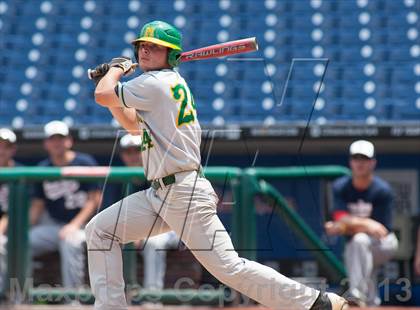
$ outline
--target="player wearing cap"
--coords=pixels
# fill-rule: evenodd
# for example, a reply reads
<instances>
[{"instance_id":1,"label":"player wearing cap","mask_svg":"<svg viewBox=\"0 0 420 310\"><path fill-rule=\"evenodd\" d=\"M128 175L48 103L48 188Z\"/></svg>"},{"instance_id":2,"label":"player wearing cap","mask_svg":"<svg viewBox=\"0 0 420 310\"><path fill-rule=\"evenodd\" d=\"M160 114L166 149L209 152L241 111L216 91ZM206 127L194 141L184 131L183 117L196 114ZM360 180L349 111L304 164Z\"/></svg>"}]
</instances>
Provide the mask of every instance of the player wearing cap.
<instances>
[{"instance_id":1,"label":"player wearing cap","mask_svg":"<svg viewBox=\"0 0 420 310\"><path fill-rule=\"evenodd\" d=\"M274 309L337 310L345 309L346 303L344 299L334 294L322 294L282 275L271 268L239 257L234 250L230 237L217 215L216 210L218 199L209 181L202 175L200 154L201 132L194 99L186 82L175 69L181 52L181 35L175 27L164 22L156 21L144 25L138 38L134 41L135 55L144 73L125 83L119 82L123 75L132 72L132 63L121 58L114 59L109 70L98 82L95 92L95 99L100 105L107 107L124 128L131 132L141 131L142 139L141 149L146 178L152 182L152 188L132 194L106 209L94 217L86 227L91 286L95 296L95 308L103 310L127 310L122 273L122 258L120 244L150 237L173 229L202 265L220 281L261 303Z\"/></svg>"},{"instance_id":2,"label":"player wearing cap","mask_svg":"<svg viewBox=\"0 0 420 310\"><path fill-rule=\"evenodd\" d=\"M4 284L6 274L7 250L6 246L7 242L7 233L8 219L7 215L8 207L9 187L7 183L0 183L0 292L4 288ZM15 133L11 130L7 128L0 128L0 167L10 167L21 166L21 164L17 163L13 158L16 152L16 145L17 139Z\"/></svg>"},{"instance_id":3,"label":"player wearing cap","mask_svg":"<svg viewBox=\"0 0 420 310\"><path fill-rule=\"evenodd\" d=\"M30 210L30 221L33 226L30 230L29 241L33 257L59 250L61 259L62 282L64 287L78 287L84 284L84 264L85 260L84 245L85 237L83 228L99 206L100 192L96 183L82 183L76 180L51 180L36 184ZM40 162L38 166L45 167L84 166L97 166L96 162L90 155L71 151L73 143L68 126L60 121L52 121L45 125L44 130L45 137L44 146L49 156L48 158Z\"/></svg>"},{"instance_id":4,"label":"player wearing cap","mask_svg":"<svg viewBox=\"0 0 420 310\"><path fill-rule=\"evenodd\" d=\"M343 176L333 183L334 205L333 221L326 223L325 227L328 234L342 234L348 237L344 251L345 263L349 279L350 293L349 300L355 304L361 306L367 305L371 306L380 304L380 300L377 294L377 287L375 271L377 267L390 259L398 248L398 241L392 230L392 220L393 194L389 184L374 174L376 163L374 147L370 141L359 140L352 143L349 150L350 160L351 176Z\"/></svg>"}]
</instances>

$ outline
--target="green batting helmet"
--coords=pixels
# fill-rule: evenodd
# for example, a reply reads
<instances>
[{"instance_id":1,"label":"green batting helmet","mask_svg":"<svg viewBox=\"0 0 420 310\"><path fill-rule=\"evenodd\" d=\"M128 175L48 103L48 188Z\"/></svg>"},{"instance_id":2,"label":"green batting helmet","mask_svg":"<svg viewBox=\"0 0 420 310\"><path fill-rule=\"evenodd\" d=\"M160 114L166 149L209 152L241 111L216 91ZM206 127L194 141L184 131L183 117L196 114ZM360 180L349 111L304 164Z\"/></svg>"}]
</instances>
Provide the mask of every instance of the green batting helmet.
<instances>
[{"instance_id":1,"label":"green batting helmet","mask_svg":"<svg viewBox=\"0 0 420 310\"><path fill-rule=\"evenodd\" d=\"M182 36L179 30L173 26L165 22L161 21L153 21L148 23L143 26L137 39L136 39L131 42L135 47L135 53L136 59L138 56L137 47L137 43L144 41L154 43L163 46L167 47L170 49L168 53L168 62L170 66L174 67L179 64L179 58L181 54L182 50Z\"/></svg>"}]
</instances>

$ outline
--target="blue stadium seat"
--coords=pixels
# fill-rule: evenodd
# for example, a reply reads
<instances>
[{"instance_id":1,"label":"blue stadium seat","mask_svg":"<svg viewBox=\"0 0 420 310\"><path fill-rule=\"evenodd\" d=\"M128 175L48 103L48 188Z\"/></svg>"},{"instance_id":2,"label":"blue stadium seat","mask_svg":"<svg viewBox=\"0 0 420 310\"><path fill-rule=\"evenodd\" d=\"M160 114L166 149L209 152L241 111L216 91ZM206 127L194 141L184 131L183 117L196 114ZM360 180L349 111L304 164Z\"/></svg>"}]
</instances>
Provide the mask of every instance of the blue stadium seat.
<instances>
[{"instance_id":1,"label":"blue stadium seat","mask_svg":"<svg viewBox=\"0 0 420 310\"><path fill-rule=\"evenodd\" d=\"M248 99L253 99L256 101L257 101L263 97L265 95L262 93L261 86L262 85L256 84L250 84L245 87L238 85L239 89L241 90L240 93L241 98Z\"/></svg>"},{"instance_id":2,"label":"blue stadium seat","mask_svg":"<svg viewBox=\"0 0 420 310\"><path fill-rule=\"evenodd\" d=\"M355 13L351 12L347 12L347 14L343 14L339 20L338 19L338 24L340 28L340 31L345 32L350 31L354 31L354 30L359 28L358 25L359 25L358 20L358 15L359 15L356 11Z\"/></svg>"},{"instance_id":3,"label":"blue stadium seat","mask_svg":"<svg viewBox=\"0 0 420 310\"><path fill-rule=\"evenodd\" d=\"M233 115L242 115L247 116L251 118L261 117L262 119L273 114L273 112L269 110L264 110L261 106L259 100L247 99L245 98L241 100L236 100L229 102L229 105L233 104L233 108L230 114Z\"/></svg>"},{"instance_id":4,"label":"blue stadium seat","mask_svg":"<svg viewBox=\"0 0 420 310\"><path fill-rule=\"evenodd\" d=\"M389 61L389 54L390 50L388 48L376 47L373 51L373 53L371 59L376 63L381 63Z\"/></svg>"},{"instance_id":5,"label":"blue stadium seat","mask_svg":"<svg viewBox=\"0 0 420 310\"><path fill-rule=\"evenodd\" d=\"M271 9L269 9L262 5L259 6L255 5L254 0L245 0L247 3L247 10L246 12L248 16L250 13L251 12L255 14L267 14L271 12ZM276 1L274 10L281 8L281 6L284 2L286 4L289 2L287 1Z\"/></svg>"},{"instance_id":6,"label":"blue stadium seat","mask_svg":"<svg viewBox=\"0 0 420 310\"><path fill-rule=\"evenodd\" d=\"M340 13L344 15L354 11L358 9L357 5L356 5L355 1L338 1L338 5L337 8Z\"/></svg>"},{"instance_id":7,"label":"blue stadium seat","mask_svg":"<svg viewBox=\"0 0 420 310\"><path fill-rule=\"evenodd\" d=\"M401 61L405 61L410 58L410 54L409 52L410 46L402 47L400 43L399 47L394 47L393 49L389 49L388 52L390 62L391 61L396 61L394 62Z\"/></svg>"},{"instance_id":8,"label":"blue stadium seat","mask_svg":"<svg viewBox=\"0 0 420 310\"><path fill-rule=\"evenodd\" d=\"M340 62L341 58L339 57L341 56L340 49L336 47L338 46L336 45L332 45L324 49L324 52L323 57L329 59L331 63L332 62L335 63Z\"/></svg>"},{"instance_id":9,"label":"blue stadium seat","mask_svg":"<svg viewBox=\"0 0 420 310\"><path fill-rule=\"evenodd\" d=\"M96 6L89 12L85 11L86 2L82 0L52 1L51 12L41 12L42 1L35 5L29 1L6 1L9 10L0 16L0 107L14 105L21 97L31 102L25 111L9 110L0 112L0 122L11 122L14 116L24 117L25 124L41 123L52 118L72 117L76 125L99 123L110 124L111 116L93 103L93 86L84 73L81 78L73 77L73 67L81 65L83 70L109 60L131 46L123 38L128 31L137 34L143 22L155 19L166 19L170 22L182 23L181 15L186 19L185 25L180 24L184 37L184 50L217 43L225 30L229 40L256 35L260 48L258 52L240 56L254 58L262 61L244 61L210 60L182 64L181 72L187 79L201 107L200 118L209 123L222 116L225 121L248 123L263 122L270 114L280 120L298 121L305 118L305 104L312 103L315 94L312 87L321 77L313 72L315 63L296 65L285 95L285 102L279 107L262 106L262 102L266 97L281 98L292 60L298 57L305 58L324 57L330 61L325 77L325 88L321 95L325 101L325 106L314 113L314 118L323 117L329 122L355 119L361 121L373 115L380 121L403 119L420 119L415 104L418 96L413 89L418 79L412 69L419 58L412 54L419 40L406 38L410 28L418 29L418 21L409 20L408 14L416 9L398 1L389 0L367 1L367 6L362 8L357 1L320 1L320 8L314 8L312 1L276 0L272 8L266 8L271 2L250 0L230 1L230 6L222 10L220 1L187 1L183 10L178 5L182 2L143 0L137 12L130 11L130 0L113 1L95 0ZM367 96L375 99L376 104L370 111L363 107ZM78 104L69 112L64 105L68 98L73 98ZM228 72L216 76L215 71L218 64L225 64ZM368 80L376 84L372 93L365 93L364 86ZM32 92L23 95L20 88L25 83L32 84ZM376 69L367 76L363 69L367 63L373 63ZM80 92L72 94L68 93L71 83L79 83ZM264 81L273 81L274 93L262 88ZM363 28L369 29L370 37L362 41L359 32ZM83 31L89 35L89 41L79 43L78 38ZM27 77L25 73L30 65L36 69L36 75ZM322 22L318 25L313 24L314 14L322 14ZM216 81L225 82L225 89L214 91ZM223 107L212 105L216 97L225 100ZM361 55L364 46L371 46L372 54ZM370 18L366 25L360 21L361 13ZM276 70L270 78L265 74L268 67ZM134 16L140 21L136 27ZM322 34L317 39L313 34ZM314 33L315 28L323 32Z\"/></svg>"},{"instance_id":10,"label":"blue stadium seat","mask_svg":"<svg viewBox=\"0 0 420 310\"><path fill-rule=\"evenodd\" d=\"M0 113L0 126L10 126L15 115L14 113Z\"/></svg>"},{"instance_id":11,"label":"blue stadium seat","mask_svg":"<svg viewBox=\"0 0 420 310\"><path fill-rule=\"evenodd\" d=\"M412 100L417 97L418 97L418 93L416 97L416 95L414 91L414 82L413 84L403 83L394 83L390 89L392 98L404 98L411 101Z\"/></svg>"},{"instance_id":12,"label":"blue stadium seat","mask_svg":"<svg viewBox=\"0 0 420 310\"><path fill-rule=\"evenodd\" d=\"M386 32L387 38L387 42L395 45L404 42L408 42L407 35L407 29L405 28L399 27L396 27L392 28L388 28Z\"/></svg>"},{"instance_id":13,"label":"blue stadium seat","mask_svg":"<svg viewBox=\"0 0 420 310\"><path fill-rule=\"evenodd\" d=\"M331 99L332 102L334 99L338 99L342 98L342 87L334 84L334 83L327 84L329 83L325 82L325 89L323 93L322 92L322 96L324 96L327 98Z\"/></svg>"},{"instance_id":14,"label":"blue stadium seat","mask_svg":"<svg viewBox=\"0 0 420 310\"><path fill-rule=\"evenodd\" d=\"M356 47L348 47L340 50L340 59L345 63L358 63L363 60L363 59L360 53L360 47L358 46Z\"/></svg>"},{"instance_id":15,"label":"blue stadium seat","mask_svg":"<svg viewBox=\"0 0 420 310\"><path fill-rule=\"evenodd\" d=\"M377 99L381 99L381 100L390 98L392 95L391 91L389 86L384 84L380 84L376 86L375 92L375 96Z\"/></svg>"},{"instance_id":16,"label":"blue stadium seat","mask_svg":"<svg viewBox=\"0 0 420 310\"><path fill-rule=\"evenodd\" d=\"M313 101L315 100L293 100L291 103L291 113L293 116L303 120L308 120L311 114L313 107Z\"/></svg>"},{"instance_id":17,"label":"blue stadium seat","mask_svg":"<svg viewBox=\"0 0 420 310\"><path fill-rule=\"evenodd\" d=\"M394 104L393 106L394 101L391 99L383 98L385 99L380 99L376 100L376 105L372 110L371 112L378 117L378 120L383 121L388 121L393 118L392 117L393 110Z\"/></svg>"},{"instance_id":18,"label":"blue stadium seat","mask_svg":"<svg viewBox=\"0 0 420 310\"><path fill-rule=\"evenodd\" d=\"M387 33L389 32L381 31L375 31L371 32L371 35L369 43L373 45L374 46L380 46L385 44L388 42Z\"/></svg>"},{"instance_id":19,"label":"blue stadium seat","mask_svg":"<svg viewBox=\"0 0 420 310\"><path fill-rule=\"evenodd\" d=\"M397 120L406 120L417 121L417 123L420 118L420 109L416 106L414 101L410 102L408 102L404 100L397 100L393 103L392 118L392 119Z\"/></svg>"},{"instance_id":20,"label":"blue stadium seat","mask_svg":"<svg viewBox=\"0 0 420 310\"><path fill-rule=\"evenodd\" d=\"M390 78L392 82L392 83L399 82L410 84L409 83L415 80L414 74L409 73L413 72L412 67L411 65L403 65L401 66L396 66L392 69L390 73L391 77Z\"/></svg>"},{"instance_id":21,"label":"blue stadium seat","mask_svg":"<svg viewBox=\"0 0 420 310\"><path fill-rule=\"evenodd\" d=\"M397 13L401 12L405 12L407 10L405 6L400 3L393 1L385 1L384 4L383 8L387 15L388 16L393 17L394 15L398 15ZM416 4L415 2L414 7ZM418 2L417 5L418 7Z\"/></svg>"},{"instance_id":22,"label":"blue stadium seat","mask_svg":"<svg viewBox=\"0 0 420 310\"><path fill-rule=\"evenodd\" d=\"M348 82L342 84L342 95L344 99L357 99L359 100L365 96L363 89L363 84L357 81L346 81Z\"/></svg>"},{"instance_id":23,"label":"blue stadium seat","mask_svg":"<svg viewBox=\"0 0 420 310\"><path fill-rule=\"evenodd\" d=\"M213 91L212 88L213 88L213 84L195 83L190 83L189 86L195 98L197 98L197 101L202 100L208 100L214 97Z\"/></svg>"},{"instance_id":24,"label":"blue stadium seat","mask_svg":"<svg viewBox=\"0 0 420 310\"><path fill-rule=\"evenodd\" d=\"M369 78L363 74L362 68L358 67L360 66L352 67L350 67L350 66L343 70L342 80L348 80L353 81L351 80L358 81L356 80L363 81L368 80Z\"/></svg>"},{"instance_id":25,"label":"blue stadium seat","mask_svg":"<svg viewBox=\"0 0 420 310\"><path fill-rule=\"evenodd\" d=\"M362 100L356 100L347 100L346 101L342 106L342 113L341 115L342 119L351 120L365 120L369 114L369 111L366 109Z\"/></svg>"},{"instance_id":26,"label":"blue stadium seat","mask_svg":"<svg viewBox=\"0 0 420 310\"><path fill-rule=\"evenodd\" d=\"M339 6L338 5L338 1L322 1L321 5L319 9L321 12L330 13L337 11Z\"/></svg>"},{"instance_id":27,"label":"blue stadium seat","mask_svg":"<svg viewBox=\"0 0 420 310\"><path fill-rule=\"evenodd\" d=\"M292 1L291 3L293 12L294 12L298 14L302 14L307 13L312 14L313 10L313 9L311 6L309 1Z\"/></svg>"},{"instance_id":28,"label":"blue stadium seat","mask_svg":"<svg viewBox=\"0 0 420 310\"><path fill-rule=\"evenodd\" d=\"M351 29L344 29L346 30L340 29L341 30L337 32L338 41L341 46L347 46L356 47L360 49L365 43L360 40L359 37L359 33L360 29L358 28L355 28Z\"/></svg>"}]
</instances>

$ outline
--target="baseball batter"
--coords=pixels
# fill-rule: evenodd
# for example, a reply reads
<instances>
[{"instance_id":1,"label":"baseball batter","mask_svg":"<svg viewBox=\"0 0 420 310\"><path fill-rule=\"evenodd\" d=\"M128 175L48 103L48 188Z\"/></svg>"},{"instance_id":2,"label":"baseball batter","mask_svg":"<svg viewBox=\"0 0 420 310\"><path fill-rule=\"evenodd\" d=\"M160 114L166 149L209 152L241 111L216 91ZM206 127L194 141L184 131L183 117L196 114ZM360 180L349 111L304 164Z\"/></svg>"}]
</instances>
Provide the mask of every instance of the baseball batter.
<instances>
[{"instance_id":1,"label":"baseball batter","mask_svg":"<svg viewBox=\"0 0 420 310\"><path fill-rule=\"evenodd\" d=\"M176 28L164 22L155 21L144 25L137 39L133 41L136 57L144 73L126 83L119 83L121 77L133 71L132 61L123 57L115 58L109 64L110 69L96 81L95 98L100 105L107 107L124 128L132 133L139 133L143 136L141 148L146 177L152 184L151 188L132 194L96 215L86 227L89 267L91 286L96 299L94 308L104 310L127 309L123 282L121 244L130 242L173 230L182 240L204 267L222 282L266 306L276 309L310 309L341 310L348 306L344 299L332 293L322 294L282 275L269 267L239 257L233 249L233 245L229 236L216 213L217 197L210 183L202 174L200 152L201 132L193 96L185 80L174 70L181 52L181 34Z\"/></svg>"}]
</instances>

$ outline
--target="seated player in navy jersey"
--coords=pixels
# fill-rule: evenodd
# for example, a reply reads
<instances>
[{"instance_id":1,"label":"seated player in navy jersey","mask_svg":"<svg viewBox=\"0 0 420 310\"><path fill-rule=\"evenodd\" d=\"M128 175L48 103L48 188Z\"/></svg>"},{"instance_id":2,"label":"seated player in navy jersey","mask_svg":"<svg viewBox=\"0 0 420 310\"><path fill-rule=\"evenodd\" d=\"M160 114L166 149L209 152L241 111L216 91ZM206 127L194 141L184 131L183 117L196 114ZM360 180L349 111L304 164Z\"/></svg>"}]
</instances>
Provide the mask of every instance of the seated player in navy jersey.
<instances>
[{"instance_id":1,"label":"seated player in navy jersey","mask_svg":"<svg viewBox=\"0 0 420 310\"><path fill-rule=\"evenodd\" d=\"M7 183L0 183L0 292L4 288L5 282L6 271L7 239L7 233L8 219L7 215L8 207L9 187ZM7 128L0 128L0 167L10 167L21 166L13 158L16 152L16 145L17 139L15 133L11 130Z\"/></svg>"},{"instance_id":2,"label":"seated player in navy jersey","mask_svg":"<svg viewBox=\"0 0 420 310\"><path fill-rule=\"evenodd\" d=\"M60 252L62 281L63 287L78 287L84 284L85 256L85 242L84 226L96 212L100 199L100 191L97 183L82 183L76 180L49 180L35 185L30 212L30 221L33 226L30 230L29 239L31 250L33 257L58 250ZM49 156L37 165L42 167L83 166L98 166L93 157L87 154L79 153L72 150L73 142L67 125L60 121L52 121L45 125L44 130L45 137L44 146Z\"/></svg>"},{"instance_id":3,"label":"seated player in navy jersey","mask_svg":"<svg viewBox=\"0 0 420 310\"><path fill-rule=\"evenodd\" d=\"M374 174L376 163L374 146L370 141L359 140L352 143L350 147L350 160L351 176L344 176L335 181L333 186L334 200L334 206L333 221L327 222L325 226L327 233L333 235L343 235L347 236L345 248L344 257L349 283L349 301L353 301L354 305L365 306L374 306L380 304L377 289L376 275L377 267L391 259L398 246L398 241L392 230L393 193L389 184Z\"/></svg>"}]
</instances>

